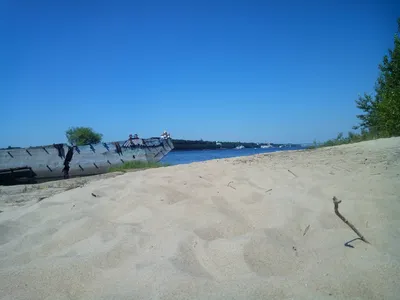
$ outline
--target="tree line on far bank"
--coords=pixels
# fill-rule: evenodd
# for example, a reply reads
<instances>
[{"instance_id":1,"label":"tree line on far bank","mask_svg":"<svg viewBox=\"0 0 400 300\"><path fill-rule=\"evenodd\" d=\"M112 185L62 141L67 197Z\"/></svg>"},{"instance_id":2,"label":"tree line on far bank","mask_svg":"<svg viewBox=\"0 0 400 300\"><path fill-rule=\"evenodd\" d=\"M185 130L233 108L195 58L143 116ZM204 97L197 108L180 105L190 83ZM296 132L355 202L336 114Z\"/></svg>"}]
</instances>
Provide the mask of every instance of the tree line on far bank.
<instances>
[{"instance_id":1,"label":"tree line on far bank","mask_svg":"<svg viewBox=\"0 0 400 300\"><path fill-rule=\"evenodd\" d=\"M247 148L259 148L261 144L250 142L218 142L212 141L194 140L172 139L173 144L174 146L174 150L204 150L227 149L232 149L236 147L241 145Z\"/></svg>"},{"instance_id":2,"label":"tree line on far bank","mask_svg":"<svg viewBox=\"0 0 400 300\"><path fill-rule=\"evenodd\" d=\"M241 145L247 148L259 148L262 144L250 142L221 142L197 140L172 139L174 146L174 150L204 150L227 149L232 149L236 147ZM91 144L96 144L102 142L103 134L97 132L90 127L78 126L80 127L70 127L65 133L68 143L75 146L81 146ZM22 147L14 147L10 146L3 149L17 149ZM271 146L278 147L284 144L275 144L271 143ZM287 144L293 146L301 146L296 144Z\"/></svg>"}]
</instances>

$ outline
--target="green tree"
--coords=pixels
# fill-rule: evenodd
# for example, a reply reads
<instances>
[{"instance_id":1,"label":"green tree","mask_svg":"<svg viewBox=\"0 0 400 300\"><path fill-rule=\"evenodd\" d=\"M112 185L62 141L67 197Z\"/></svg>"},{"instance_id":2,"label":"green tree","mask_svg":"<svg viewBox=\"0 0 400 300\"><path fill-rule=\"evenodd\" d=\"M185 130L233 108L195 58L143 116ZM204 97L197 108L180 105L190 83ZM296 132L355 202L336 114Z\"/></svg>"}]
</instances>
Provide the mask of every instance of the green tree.
<instances>
[{"instance_id":1,"label":"green tree","mask_svg":"<svg viewBox=\"0 0 400 300\"><path fill-rule=\"evenodd\" d=\"M90 144L95 144L101 142L102 138L102 134L95 132L92 128L88 127L70 127L66 132L66 136L69 143L73 145L80 146Z\"/></svg>"},{"instance_id":2,"label":"green tree","mask_svg":"<svg viewBox=\"0 0 400 300\"><path fill-rule=\"evenodd\" d=\"M383 57L383 61L379 66L380 74L375 85L375 96L365 94L359 98L356 102L357 107L363 111L363 114L357 115L360 121L359 125L354 127L366 130L370 133L374 133L378 136L400 136L400 18L398 18L398 29L394 37L394 46L393 50L389 49L388 54Z\"/></svg>"}]
</instances>

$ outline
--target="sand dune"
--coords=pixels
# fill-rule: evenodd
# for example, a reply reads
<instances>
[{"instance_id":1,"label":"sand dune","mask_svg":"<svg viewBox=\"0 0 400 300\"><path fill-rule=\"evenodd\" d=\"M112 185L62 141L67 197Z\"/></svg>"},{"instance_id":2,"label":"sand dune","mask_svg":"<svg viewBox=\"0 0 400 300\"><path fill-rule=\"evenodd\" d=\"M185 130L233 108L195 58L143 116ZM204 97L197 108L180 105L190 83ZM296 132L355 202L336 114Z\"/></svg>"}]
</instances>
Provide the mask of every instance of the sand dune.
<instances>
[{"instance_id":1,"label":"sand dune","mask_svg":"<svg viewBox=\"0 0 400 300\"><path fill-rule=\"evenodd\" d=\"M400 292L400 138L391 138L344 146L307 151L284 152L221 160L142 171L88 182L83 186L44 198L37 192L28 194L32 187L16 192L16 187L3 187L0 220L0 299L223 299L399 299ZM351 243L353 248L343 245L358 236L333 213L332 196L341 198L340 212L356 226L371 244L357 240Z\"/></svg>"}]
</instances>

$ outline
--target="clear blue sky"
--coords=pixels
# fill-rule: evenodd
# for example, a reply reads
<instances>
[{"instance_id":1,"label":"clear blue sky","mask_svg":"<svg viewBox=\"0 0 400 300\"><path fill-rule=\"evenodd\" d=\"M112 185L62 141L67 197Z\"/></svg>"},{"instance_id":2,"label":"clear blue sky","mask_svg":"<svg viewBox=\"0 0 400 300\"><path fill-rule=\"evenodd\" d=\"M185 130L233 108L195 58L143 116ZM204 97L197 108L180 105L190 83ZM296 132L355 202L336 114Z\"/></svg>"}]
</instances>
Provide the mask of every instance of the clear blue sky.
<instances>
[{"instance_id":1,"label":"clear blue sky","mask_svg":"<svg viewBox=\"0 0 400 300\"><path fill-rule=\"evenodd\" d=\"M166 128L175 138L217 140L288 142L310 142L334 137L340 131L347 132L357 122L355 100L360 93L372 92L382 57L393 44L393 37L397 27L396 20L400 15L400 1L227 1L223 0L179 1L11 1L0 0L0 99L1 103L0 129L0 146L31 146L65 141L65 130L71 126L89 126L104 134L105 141L126 139L129 133L137 133L142 137L157 136Z\"/></svg>"}]
</instances>

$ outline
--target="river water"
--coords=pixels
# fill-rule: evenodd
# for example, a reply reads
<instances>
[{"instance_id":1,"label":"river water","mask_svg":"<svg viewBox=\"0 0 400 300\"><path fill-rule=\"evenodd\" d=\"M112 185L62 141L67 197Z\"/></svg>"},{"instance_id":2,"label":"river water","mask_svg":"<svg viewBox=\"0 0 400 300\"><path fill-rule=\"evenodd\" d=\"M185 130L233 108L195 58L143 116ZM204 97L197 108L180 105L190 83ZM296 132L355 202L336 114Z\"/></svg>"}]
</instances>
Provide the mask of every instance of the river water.
<instances>
[{"instance_id":1,"label":"river water","mask_svg":"<svg viewBox=\"0 0 400 300\"><path fill-rule=\"evenodd\" d=\"M205 161L215 159L227 158L245 156L253 155L263 153L267 153L280 151L295 150L305 149L305 147L287 147L285 148L268 148L264 149L260 148L229 149L207 150L201 150L179 151L173 151L167 154L161 161L161 163L165 163L173 165L184 164L195 162Z\"/></svg>"}]
</instances>

